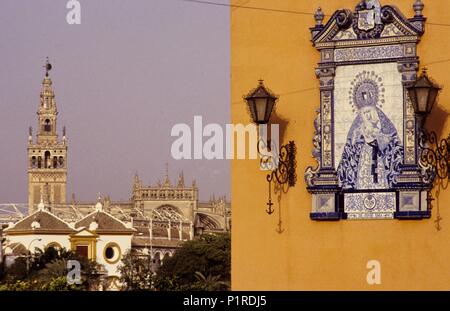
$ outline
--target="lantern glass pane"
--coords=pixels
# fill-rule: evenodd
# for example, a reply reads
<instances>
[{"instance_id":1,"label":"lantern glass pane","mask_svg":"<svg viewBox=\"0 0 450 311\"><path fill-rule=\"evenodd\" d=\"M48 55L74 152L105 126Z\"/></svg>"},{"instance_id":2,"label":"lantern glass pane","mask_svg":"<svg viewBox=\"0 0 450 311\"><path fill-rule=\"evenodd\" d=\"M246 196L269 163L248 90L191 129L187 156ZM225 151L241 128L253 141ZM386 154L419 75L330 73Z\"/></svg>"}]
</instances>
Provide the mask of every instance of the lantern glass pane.
<instances>
[{"instance_id":1,"label":"lantern glass pane","mask_svg":"<svg viewBox=\"0 0 450 311\"><path fill-rule=\"evenodd\" d=\"M414 110L416 113L418 109L417 104L417 100L416 93L414 88L409 88L408 90L408 94L412 104L414 108Z\"/></svg>"},{"instance_id":2,"label":"lantern glass pane","mask_svg":"<svg viewBox=\"0 0 450 311\"><path fill-rule=\"evenodd\" d=\"M436 100L438 93L439 90L435 88L433 88L430 90L429 97L429 102L428 109L428 113L430 113Z\"/></svg>"},{"instance_id":3,"label":"lantern glass pane","mask_svg":"<svg viewBox=\"0 0 450 311\"><path fill-rule=\"evenodd\" d=\"M268 121L270 120L270 116L272 112L275 102L275 99L274 98L270 98L267 100L268 106L267 104L266 119Z\"/></svg>"},{"instance_id":4,"label":"lantern glass pane","mask_svg":"<svg viewBox=\"0 0 450 311\"><path fill-rule=\"evenodd\" d=\"M428 103L428 97L430 90L427 88L417 88L416 91L418 106L418 112L420 113L424 113L428 111L427 107Z\"/></svg>"},{"instance_id":5,"label":"lantern glass pane","mask_svg":"<svg viewBox=\"0 0 450 311\"><path fill-rule=\"evenodd\" d=\"M247 102L251 115L253 121L256 122L256 116L255 103L254 99L247 99Z\"/></svg>"},{"instance_id":6,"label":"lantern glass pane","mask_svg":"<svg viewBox=\"0 0 450 311\"><path fill-rule=\"evenodd\" d=\"M256 98L255 101L255 105L257 120L258 123L262 123L262 122L266 123L268 121L266 120L265 119L267 106L267 102L268 102L266 98Z\"/></svg>"}]
</instances>

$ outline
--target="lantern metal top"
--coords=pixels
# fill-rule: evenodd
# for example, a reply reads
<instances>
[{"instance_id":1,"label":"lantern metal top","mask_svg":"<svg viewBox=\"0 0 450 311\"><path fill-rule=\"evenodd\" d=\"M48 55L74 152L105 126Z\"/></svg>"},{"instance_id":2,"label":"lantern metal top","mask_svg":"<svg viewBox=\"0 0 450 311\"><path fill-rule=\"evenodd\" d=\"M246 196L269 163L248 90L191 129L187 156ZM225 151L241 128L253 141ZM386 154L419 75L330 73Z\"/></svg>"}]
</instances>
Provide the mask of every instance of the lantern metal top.
<instances>
[{"instance_id":1,"label":"lantern metal top","mask_svg":"<svg viewBox=\"0 0 450 311\"><path fill-rule=\"evenodd\" d=\"M410 84L407 88L409 94L416 113L418 115L426 116L430 113L433 107L436 100L438 94L441 89L439 85L433 82L429 77L426 68L423 68L421 76L414 82Z\"/></svg>"},{"instance_id":2,"label":"lantern metal top","mask_svg":"<svg viewBox=\"0 0 450 311\"><path fill-rule=\"evenodd\" d=\"M255 123L259 125L266 124L269 122L272 111L278 98L277 96L272 93L269 89L265 87L262 79L259 80L259 85L254 89L246 96L244 96L252 118Z\"/></svg>"},{"instance_id":3,"label":"lantern metal top","mask_svg":"<svg viewBox=\"0 0 450 311\"><path fill-rule=\"evenodd\" d=\"M256 98L271 98L275 100L279 98L269 90L264 84L264 80L260 78L258 87L257 87L251 91L250 92L245 98L246 101Z\"/></svg>"},{"instance_id":4,"label":"lantern metal top","mask_svg":"<svg viewBox=\"0 0 450 311\"><path fill-rule=\"evenodd\" d=\"M422 70L422 74L421 75L413 85L414 87L429 88L434 88L438 90L441 90L441 87L430 79L428 75L428 70L427 68L423 68Z\"/></svg>"}]
</instances>

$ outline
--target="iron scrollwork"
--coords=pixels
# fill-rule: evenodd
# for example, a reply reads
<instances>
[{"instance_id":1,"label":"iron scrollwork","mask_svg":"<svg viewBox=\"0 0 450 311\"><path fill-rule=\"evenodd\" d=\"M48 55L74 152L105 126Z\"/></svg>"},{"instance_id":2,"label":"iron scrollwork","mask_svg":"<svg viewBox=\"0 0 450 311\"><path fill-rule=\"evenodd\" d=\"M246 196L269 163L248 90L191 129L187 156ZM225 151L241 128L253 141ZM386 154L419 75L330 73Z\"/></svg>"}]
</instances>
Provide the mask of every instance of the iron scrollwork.
<instances>
[{"instance_id":1,"label":"iron scrollwork","mask_svg":"<svg viewBox=\"0 0 450 311\"><path fill-rule=\"evenodd\" d=\"M420 164L425 168L432 181L436 176L441 180L450 179L450 135L447 139L442 139L439 141L435 132L431 132L429 133L423 132L419 140L420 148L421 149L420 156Z\"/></svg>"},{"instance_id":2,"label":"iron scrollwork","mask_svg":"<svg viewBox=\"0 0 450 311\"><path fill-rule=\"evenodd\" d=\"M294 187L297 181L296 170L296 147L295 142L291 141L288 144L281 146L276 154L277 149L272 147L269 152L263 152L260 148L260 144L258 144L258 151L261 157L260 162L260 168L271 171L266 177L269 188L269 194L266 212L270 215L274 213L272 198L272 183L275 183L275 191L281 191L286 187Z\"/></svg>"}]
</instances>

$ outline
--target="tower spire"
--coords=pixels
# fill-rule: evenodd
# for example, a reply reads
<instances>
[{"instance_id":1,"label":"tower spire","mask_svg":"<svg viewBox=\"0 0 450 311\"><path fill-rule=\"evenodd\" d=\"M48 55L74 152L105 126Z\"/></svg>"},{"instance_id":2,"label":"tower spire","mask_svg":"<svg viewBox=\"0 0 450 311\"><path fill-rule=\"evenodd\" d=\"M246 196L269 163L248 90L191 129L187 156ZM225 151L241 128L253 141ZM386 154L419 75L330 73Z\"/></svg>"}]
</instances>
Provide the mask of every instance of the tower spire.
<instances>
[{"instance_id":1,"label":"tower spire","mask_svg":"<svg viewBox=\"0 0 450 311\"><path fill-rule=\"evenodd\" d=\"M133 185L133 189L137 190L141 187L141 183L137 170L134 177Z\"/></svg>"},{"instance_id":2,"label":"tower spire","mask_svg":"<svg viewBox=\"0 0 450 311\"><path fill-rule=\"evenodd\" d=\"M166 172L163 184L163 187L171 187L171 185L169 177L169 166L167 162L166 165Z\"/></svg>"},{"instance_id":3,"label":"tower spire","mask_svg":"<svg viewBox=\"0 0 450 311\"><path fill-rule=\"evenodd\" d=\"M184 174L182 170L179 176L177 186L178 188L182 188L186 186L185 185Z\"/></svg>"}]
</instances>

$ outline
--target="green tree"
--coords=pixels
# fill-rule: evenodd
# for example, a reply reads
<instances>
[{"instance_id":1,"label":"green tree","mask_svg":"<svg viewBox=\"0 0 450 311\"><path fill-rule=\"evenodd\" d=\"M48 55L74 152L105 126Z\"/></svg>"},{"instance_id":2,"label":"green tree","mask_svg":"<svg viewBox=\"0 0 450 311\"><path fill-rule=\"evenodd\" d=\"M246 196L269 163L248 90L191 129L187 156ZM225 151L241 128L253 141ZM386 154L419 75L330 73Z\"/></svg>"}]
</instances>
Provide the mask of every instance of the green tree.
<instances>
[{"instance_id":1,"label":"green tree","mask_svg":"<svg viewBox=\"0 0 450 311\"><path fill-rule=\"evenodd\" d=\"M205 291L212 291L229 290L230 288L230 282L228 281L222 281L220 275L214 276L208 275L210 276L205 277L202 273L197 271L195 274L197 281L194 285L198 290Z\"/></svg>"},{"instance_id":2,"label":"green tree","mask_svg":"<svg viewBox=\"0 0 450 311\"><path fill-rule=\"evenodd\" d=\"M118 269L121 275L120 280L124 285L124 290L133 291L152 290L153 274L151 270L151 265L149 257L141 254L138 250L134 249L130 249L127 253L125 253L120 265L119 265Z\"/></svg>"},{"instance_id":3,"label":"green tree","mask_svg":"<svg viewBox=\"0 0 450 311\"><path fill-rule=\"evenodd\" d=\"M226 233L220 234L205 234L191 241L184 243L182 247L175 252L174 256L164 261L164 265L159 268L154 284L157 290L229 290L230 286L231 270L231 241L230 234Z\"/></svg>"},{"instance_id":4,"label":"green tree","mask_svg":"<svg viewBox=\"0 0 450 311\"><path fill-rule=\"evenodd\" d=\"M17 280L8 283L2 284L0 284L0 291L28 291L33 290L33 286L31 282L22 280Z\"/></svg>"},{"instance_id":5,"label":"green tree","mask_svg":"<svg viewBox=\"0 0 450 311\"><path fill-rule=\"evenodd\" d=\"M28 290L56 290L59 288L62 290L76 290L83 289L87 290L97 286L100 281L101 266L94 262L69 250L63 249L47 248L45 251L39 250L30 258L24 257L17 258L11 266L5 270L5 276L1 282L7 285L6 290L12 286L19 286L27 291L28 287L19 282L30 285ZM81 271L82 284L78 286L70 286L67 282L67 275L68 271L67 264L68 260L76 260L80 263ZM29 260L29 269L27 269L27 260ZM66 285L63 285L63 279Z\"/></svg>"},{"instance_id":6,"label":"green tree","mask_svg":"<svg viewBox=\"0 0 450 311\"><path fill-rule=\"evenodd\" d=\"M15 283L15 281L19 281L26 280L27 278L27 267L26 258L24 257L20 257L16 258L13 264L5 269L4 275L2 279L2 282L9 283Z\"/></svg>"},{"instance_id":7,"label":"green tree","mask_svg":"<svg viewBox=\"0 0 450 311\"><path fill-rule=\"evenodd\" d=\"M76 291L83 290L83 287L79 285L74 284L72 285L68 284L67 280L65 276L58 276L60 277L55 277L53 278L49 281L48 282L41 285L40 290L45 291Z\"/></svg>"}]
</instances>

